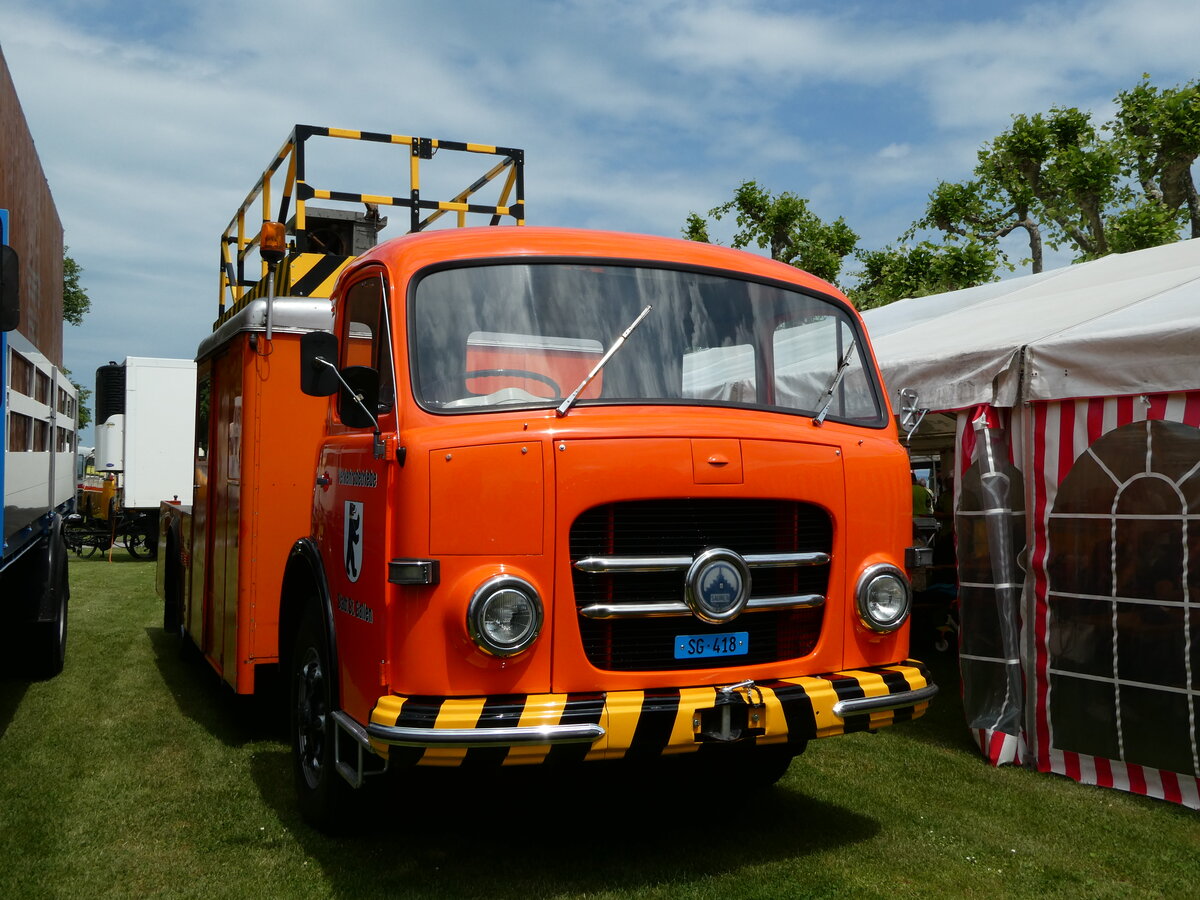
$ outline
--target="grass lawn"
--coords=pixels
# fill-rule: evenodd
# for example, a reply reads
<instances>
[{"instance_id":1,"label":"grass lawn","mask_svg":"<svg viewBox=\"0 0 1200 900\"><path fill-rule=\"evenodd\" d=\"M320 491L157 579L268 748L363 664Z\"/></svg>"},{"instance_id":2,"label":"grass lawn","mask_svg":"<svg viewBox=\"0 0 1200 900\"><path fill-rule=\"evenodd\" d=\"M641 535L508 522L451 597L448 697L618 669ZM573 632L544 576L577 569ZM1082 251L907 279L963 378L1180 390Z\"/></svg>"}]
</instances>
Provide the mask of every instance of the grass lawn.
<instances>
[{"instance_id":1,"label":"grass lawn","mask_svg":"<svg viewBox=\"0 0 1200 900\"><path fill-rule=\"evenodd\" d=\"M943 690L927 717L874 734L859 734L813 743L774 791L754 797L741 791L735 771L727 780L662 791L626 783L606 770L553 776L543 771L507 771L478 776L418 771L382 785L347 836L327 837L303 825L292 805L289 754L276 706L232 696L202 662L180 656L175 641L163 634L152 565L119 555L71 561L70 644L65 672L54 680L30 683L0 675L0 897L514 897L661 897L1196 896L1200 889L1200 814L1179 807L1018 769L987 767L966 738L952 663L931 661Z\"/></svg>"}]
</instances>

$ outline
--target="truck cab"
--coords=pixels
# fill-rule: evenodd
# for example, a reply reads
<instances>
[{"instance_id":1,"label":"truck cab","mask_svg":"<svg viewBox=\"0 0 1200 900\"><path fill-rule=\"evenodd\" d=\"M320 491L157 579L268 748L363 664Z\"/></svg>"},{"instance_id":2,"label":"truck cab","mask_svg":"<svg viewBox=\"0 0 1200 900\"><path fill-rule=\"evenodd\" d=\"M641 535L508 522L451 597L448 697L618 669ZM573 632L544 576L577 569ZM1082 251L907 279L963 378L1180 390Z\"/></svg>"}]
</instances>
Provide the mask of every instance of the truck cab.
<instances>
[{"instance_id":1,"label":"truck cab","mask_svg":"<svg viewBox=\"0 0 1200 900\"><path fill-rule=\"evenodd\" d=\"M345 269L333 298L332 336L306 337L299 374L311 394L331 396L316 456L311 533L293 546L281 598L299 784L320 816L325 774L340 767L358 784L360 750L408 765L459 765L486 758L503 764L597 760L754 750L753 765L777 773L813 738L880 726L921 713L935 690L921 664L907 660L909 472L860 320L833 288L791 267L740 252L672 239L528 227L460 230L397 239L366 253Z\"/></svg>"},{"instance_id":2,"label":"truck cab","mask_svg":"<svg viewBox=\"0 0 1200 900\"><path fill-rule=\"evenodd\" d=\"M261 673L279 668L289 713L295 786L302 814L320 826L337 825L349 793L388 769L691 760L711 771L772 784L810 740L885 726L922 715L936 691L923 664L908 658L910 475L861 319L837 289L793 267L739 251L671 238L525 226L520 150L298 126L259 183L266 223L260 235L248 234L249 197L223 237L220 316L197 353L195 485L191 504L162 504L159 570L165 625L199 648L210 666L239 694L261 690ZM349 194L308 185L301 148L314 134L408 147L413 165L409 194ZM502 157L487 174L447 201L433 201L418 188L420 162L450 148ZM408 210L410 233L374 245L382 203ZM307 198L366 203L364 213L318 220ZM443 215L486 214L491 226L426 230ZM278 216L268 215L268 186L274 171L287 172ZM492 179L505 185L496 204L477 203L476 190ZM246 255L261 251L261 277L251 278Z\"/></svg>"}]
</instances>

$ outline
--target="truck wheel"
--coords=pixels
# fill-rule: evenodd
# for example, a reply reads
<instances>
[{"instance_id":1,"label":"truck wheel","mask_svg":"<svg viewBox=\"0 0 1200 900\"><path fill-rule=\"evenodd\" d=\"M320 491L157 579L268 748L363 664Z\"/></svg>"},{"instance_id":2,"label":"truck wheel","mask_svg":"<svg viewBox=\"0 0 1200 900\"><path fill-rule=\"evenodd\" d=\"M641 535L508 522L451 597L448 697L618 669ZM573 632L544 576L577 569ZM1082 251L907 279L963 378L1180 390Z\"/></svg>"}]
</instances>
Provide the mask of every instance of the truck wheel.
<instances>
[{"instance_id":1,"label":"truck wheel","mask_svg":"<svg viewBox=\"0 0 1200 900\"><path fill-rule=\"evenodd\" d=\"M31 676L44 679L54 677L64 669L66 651L69 586L65 545L60 537L52 536L49 541L49 557L45 580L41 587L44 602L52 607L52 616L49 620L32 622L29 626L28 640L24 648L26 656L26 669Z\"/></svg>"},{"instance_id":2,"label":"truck wheel","mask_svg":"<svg viewBox=\"0 0 1200 900\"><path fill-rule=\"evenodd\" d=\"M154 535L149 534L145 528L145 523L139 520L131 526L124 536L124 542L128 553L136 559L155 559L157 547Z\"/></svg>"},{"instance_id":3,"label":"truck wheel","mask_svg":"<svg viewBox=\"0 0 1200 900\"><path fill-rule=\"evenodd\" d=\"M295 785L300 811L305 820L322 830L331 831L345 824L344 809L348 802L351 787L335 770L334 746L336 727L332 717L334 706L326 640L315 607L310 605L305 611L297 633L291 660L290 698L292 749Z\"/></svg>"},{"instance_id":4,"label":"truck wheel","mask_svg":"<svg viewBox=\"0 0 1200 900\"><path fill-rule=\"evenodd\" d=\"M752 755L752 767L750 777L750 788L761 790L773 787L787 772L793 759L803 751L804 747L789 746L772 746L757 748L757 752Z\"/></svg>"},{"instance_id":5,"label":"truck wheel","mask_svg":"<svg viewBox=\"0 0 1200 900\"><path fill-rule=\"evenodd\" d=\"M726 748L715 747L713 753L700 755L695 759L701 778L717 782L727 780L750 792L764 791L774 786L786 773L793 759L804 751L805 744L775 745L759 747L747 743Z\"/></svg>"},{"instance_id":6,"label":"truck wheel","mask_svg":"<svg viewBox=\"0 0 1200 900\"><path fill-rule=\"evenodd\" d=\"M97 548L95 542L89 542L90 531L84 522L82 516L74 515L68 518L75 520L65 522L63 529L64 538L69 548L79 557L89 557L94 554Z\"/></svg>"}]
</instances>

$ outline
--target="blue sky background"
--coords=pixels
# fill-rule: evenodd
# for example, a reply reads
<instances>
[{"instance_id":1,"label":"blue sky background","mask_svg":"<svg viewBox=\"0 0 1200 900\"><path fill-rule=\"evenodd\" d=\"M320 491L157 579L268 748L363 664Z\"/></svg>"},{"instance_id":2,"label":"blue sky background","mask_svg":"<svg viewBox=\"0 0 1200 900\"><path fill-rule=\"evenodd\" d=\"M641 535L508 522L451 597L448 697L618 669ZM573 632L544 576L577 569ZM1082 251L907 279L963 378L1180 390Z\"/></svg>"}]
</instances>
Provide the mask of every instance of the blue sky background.
<instances>
[{"instance_id":1,"label":"blue sky background","mask_svg":"<svg viewBox=\"0 0 1200 900\"><path fill-rule=\"evenodd\" d=\"M97 365L131 356L192 357L216 313L218 236L296 122L521 147L527 151L526 192L529 222L678 235L687 215L723 203L745 178L806 197L825 220L844 216L866 249L892 242L916 218L936 181L968 178L980 145L1007 127L1012 115L1078 105L1106 121L1115 96L1149 73L1160 88L1200 78L1200 4L1192 0L1072 0L1068 2L785 2L768 0L553 2L343 0L237 3L209 0L0 0L0 42L57 203L71 254L82 266L93 309L82 327L65 327L66 365L89 387ZM408 174L398 158L394 178L377 164L361 184L328 184L352 192L405 193Z\"/></svg>"}]
</instances>

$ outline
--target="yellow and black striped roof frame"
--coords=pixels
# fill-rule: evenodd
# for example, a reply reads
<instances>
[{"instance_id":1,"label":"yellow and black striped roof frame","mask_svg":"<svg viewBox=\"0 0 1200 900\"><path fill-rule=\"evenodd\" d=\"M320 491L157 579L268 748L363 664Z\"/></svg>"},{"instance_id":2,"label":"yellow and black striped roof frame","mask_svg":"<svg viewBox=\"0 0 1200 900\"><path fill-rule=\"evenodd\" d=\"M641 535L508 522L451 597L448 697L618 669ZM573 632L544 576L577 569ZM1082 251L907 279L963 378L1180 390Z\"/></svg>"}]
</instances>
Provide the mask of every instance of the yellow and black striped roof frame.
<instances>
[{"instance_id":1,"label":"yellow and black striped roof frame","mask_svg":"<svg viewBox=\"0 0 1200 900\"><path fill-rule=\"evenodd\" d=\"M409 209L409 233L424 230L448 213L455 213L457 226L467 225L467 215L486 215L493 226L508 218L515 224L524 225L524 150L509 147L297 124L257 181L222 234L220 245L220 283L217 327L251 301L266 294L267 263L261 262L257 279L246 274L246 257L258 248L258 222L253 233L247 233L247 221L255 207L261 211L261 222L276 220L287 224L294 208L288 252L276 271L275 292L279 295L329 297L340 273L354 256L337 256L308 250L305 204L312 199ZM356 193L314 187L306 178L305 143L314 136L407 146L409 150L409 191L407 195ZM434 199L421 196L421 164L443 150L496 157L497 161L484 174L449 199ZM474 195L503 176L496 204L472 203ZM272 187L277 175L283 177L276 215L272 215Z\"/></svg>"}]
</instances>

